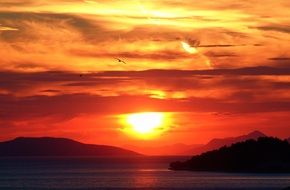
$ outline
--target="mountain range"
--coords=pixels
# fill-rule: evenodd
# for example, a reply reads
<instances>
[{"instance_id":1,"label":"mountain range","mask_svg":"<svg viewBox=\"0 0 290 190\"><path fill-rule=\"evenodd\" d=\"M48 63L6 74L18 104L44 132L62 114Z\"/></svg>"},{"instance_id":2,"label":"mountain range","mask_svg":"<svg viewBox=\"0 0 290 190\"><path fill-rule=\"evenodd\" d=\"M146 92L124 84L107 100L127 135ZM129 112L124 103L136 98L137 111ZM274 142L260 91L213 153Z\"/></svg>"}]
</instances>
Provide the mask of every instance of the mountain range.
<instances>
[{"instance_id":1,"label":"mountain range","mask_svg":"<svg viewBox=\"0 0 290 190\"><path fill-rule=\"evenodd\" d=\"M263 133L259 131L254 131L250 133L249 134L235 137L223 138L219 139L219 138L212 139L211 141L204 145L196 148L193 148L185 152L186 155L196 155L209 151L213 150L218 149L224 146L229 146L235 143L240 142L246 141L251 139L256 140L261 137L265 137L267 136Z\"/></svg>"},{"instance_id":2,"label":"mountain range","mask_svg":"<svg viewBox=\"0 0 290 190\"><path fill-rule=\"evenodd\" d=\"M145 145L146 141L144 144L140 146L138 145L129 145L123 146L127 149L133 150L135 151L139 151L143 154L148 155L158 156L159 155L186 155L186 152L191 149L200 147L203 144L195 144L189 145L181 143L177 143L169 145L154 145L156 146L149 145Z\"/></svg>"},{"instance_id":3,"label":"mountain range","mask_svg":"<svg viewBox=\"0 0 290 190\"><path fill-rule=\"evenodd\" d=\"M87 144L81 143L70 139L62 138L57 138L45 137L35 138L19 137L13 140L4 142L0 142L0 156L122 156L127 157L136 156L140 156L140 154L136 152L112 146Z\"/></svg>"},{"instance_id":4,"label":"mountain range","mask_svg":"<svg viewBox=\"0 0 290 190\"><path fill-rule=\"evenodd\" d=\"M251 139L257 140L259 137L265 137L267 136L263 133L259 131L254 131L248 134L235 137L223 138L217 138L213 139L206 144L196 144L188 145L180 143L171 145L161 146L155 145L157 146L129 146L131 145L125 146L125 147L131 150L138 151L139 151L143 154L148 155L197 155L202 153L220 148L224 146L229 146L237 142L240 142ZM290 142L290 137L289 140Z\"/></svg>"},{"instance_id":5,"label":"mountain range","mask_svg":"<svg viewBox=\"0 0 290 190\"><path fill-rule=\"evenodd\" d=\"M218 149L225 146L230 146L238 142L241 142L252 139L252 140L256 140L261 137L266 137L266 135L259 131L255 131L245 135L235 137L223 138L216 138L203 145L196 144L190 145L179 143L171 145L163 146L156 146L152 147L148 146L126 146L126 149L113 146L103 145L85 144L80 142L65 138L39 137L40 138L19 137L10 141L0 142L0 156L130 156L153 155L198 155L210 151ZM290 137L286 140L290 143ZM138 152L143 154L136 153Z\"/></svg>"}]
</instances>

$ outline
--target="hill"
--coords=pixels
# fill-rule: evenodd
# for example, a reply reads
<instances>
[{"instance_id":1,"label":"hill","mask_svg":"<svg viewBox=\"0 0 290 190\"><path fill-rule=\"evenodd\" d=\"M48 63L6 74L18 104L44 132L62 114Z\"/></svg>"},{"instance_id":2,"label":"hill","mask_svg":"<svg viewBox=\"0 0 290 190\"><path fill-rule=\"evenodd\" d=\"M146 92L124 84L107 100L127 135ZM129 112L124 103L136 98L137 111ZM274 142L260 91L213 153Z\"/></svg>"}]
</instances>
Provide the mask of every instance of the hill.
<instances>
[{"instance_id":1,"label":"hill","mask_svg":"<svg viewBox=\"0 0 290 190\"><path fill-rule=\"evenodd\" d=\"M275 138L266 137L262 137L257 140L248 140L244 142L236 143L229 147L223 147L217 150L210 151L197 156L192 157L191 159L184 162L174 162L170 164L170 169L175 170L207 171L237 172L290 172L290 144L285 140L283 141L279 139Z\"/></svg>"},{"instance_id":2,"label":"hill","mask_svg":"<svg viewBox=\"0 0 290 190\"><path fill-rule=\"evenodd\" d=\"M266 137L266 135L259 131L255 131L250 133L249 134L236 137L234 137L219 139L217 138L212 140L208 143L202 146L190 149L189 151L186 151L185 155L196 155L209 151L213 150L218 149L224 146L229 146L235 143L240 142L241 142L252 139L256 140L257 139L260 137Z\"/></svg>"},{"instance_id":3,"label":"hill","mask_svg":"<svg viewBox=\"0 0 290 190\"><path fill-rule=\"evenodd\" d=\"M163 145L165 146L159 145L147 145L145 144L140 146L134 145L128 145L124 146L124 147L134 151L140 151L140 153L147 155L159 156L160 155L189 155L184 153L191 149L202 146L201 144L196 144L188 145L181 143L175 143L177 144L167 145Z\"/></svg>"},{"instance_id":4,"label":"hill","mask_svg":"<svg viewBox=\"0 0 290 190\"><path fill-rule=\"evenodd\" d=\"M0 156L141 156L138 153L128 150L112 146L101 145L85 144L70 139L62 138L53 138L49 137L33 138L20 137L13 140L4 142L0 142Z\"/></svg>"},{"instance_id":5,"label":"hill","mask_svg":"<svg viewBox=\"0 0 290 190\"><path fill-rule=\"evenodd\" d=\"M210 141L206 144L187 144L177 143L169 145L163 145L154 144L154 145L147 143L149 144L144 143L140 146L136 145L125 145L122 147L135 151L141 151L142 154L149 155L187 155L185 156L192 155L196 155L209 151L213 150L218 149L224 146L229 146L235 143L245 141L251 139L257 139L260 137L266 137L266 135L259 131L254 131L248 134L235 137L225 138L216 138Z\"/></svg>"}]
</instances>

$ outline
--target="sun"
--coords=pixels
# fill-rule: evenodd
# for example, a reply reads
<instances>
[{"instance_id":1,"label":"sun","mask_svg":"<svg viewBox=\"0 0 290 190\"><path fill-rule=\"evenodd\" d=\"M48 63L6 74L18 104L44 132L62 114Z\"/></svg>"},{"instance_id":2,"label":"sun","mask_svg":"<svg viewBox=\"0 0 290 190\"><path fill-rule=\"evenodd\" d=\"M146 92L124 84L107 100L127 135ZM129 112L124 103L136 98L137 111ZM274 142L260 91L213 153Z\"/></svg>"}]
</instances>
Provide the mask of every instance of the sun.
<instances>
[{"instance_id":1,"label":"sun","mask_svg":"<svg viewBox=\"0 0 290 190\"><path fill-rule=\"evenodd\" d=\"M134 131L141 134L146 134L154 132L155 129L162 125L162 123L164 119L164 115L162 113L158 113L148 112L146 113L142 113L130 114L127 119L128 124L131 125Z\"/></svg>"},{"instance_id":2,"label":"sun","mask_svg":"<svg viewBox=\"0 0 290 190\"><path fill-rule=\"evenodd\" d=\"M166 130L167 130L167 128L166 124L168 120L165 113L159 112L142 112L140 113L134 113L125 115L123 123L126 125L124 131L135 137L146 139L148 139L158 135Z\"/></svg>"}]
</instances>

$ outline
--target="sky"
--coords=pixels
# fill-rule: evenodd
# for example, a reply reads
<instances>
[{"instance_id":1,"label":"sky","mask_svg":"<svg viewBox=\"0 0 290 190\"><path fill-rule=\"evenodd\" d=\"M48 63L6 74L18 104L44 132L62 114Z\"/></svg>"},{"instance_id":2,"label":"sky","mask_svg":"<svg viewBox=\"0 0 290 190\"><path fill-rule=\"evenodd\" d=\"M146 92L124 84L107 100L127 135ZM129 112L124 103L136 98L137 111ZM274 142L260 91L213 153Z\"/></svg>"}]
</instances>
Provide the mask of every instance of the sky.
<instances>
[{"instance_id":1,"label":"sky","mask_svg":"<svg viewBox=\"0 0 290 190\"><path fill-rule=\"evenodd\" d=\"M265 0L259 3L255 0L238 1L234 0L199 1L195 0L73 0L1 0L0 7L0 141L6 140L21 136L49 136L70 138L87 143L105 144L122 146L131 145L168 145L176 143L194 144L205 143L213 138L235 136L258 130L270 135L285 138L290 136L290 44L290 0ZM161 128L156 129L158 135L144 139L139 136L126 133L128 123L123 121L126 116L141 112L156 112L164 114L166 121Z\"/></svg>"}]
</instances>

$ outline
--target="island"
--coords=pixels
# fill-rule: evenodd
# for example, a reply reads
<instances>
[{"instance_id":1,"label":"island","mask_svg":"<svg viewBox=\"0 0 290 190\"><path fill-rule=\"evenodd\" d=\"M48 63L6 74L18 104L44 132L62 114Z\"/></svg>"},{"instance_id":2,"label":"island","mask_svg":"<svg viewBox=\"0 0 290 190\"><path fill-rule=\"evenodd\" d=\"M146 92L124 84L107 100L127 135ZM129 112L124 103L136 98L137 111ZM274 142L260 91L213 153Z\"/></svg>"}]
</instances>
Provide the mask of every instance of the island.
<instances>
[{"instance_id":1,"label":"island","mask_svg":"<svg viewBox=\"0 0 290 190\"><path fill-rule=\"evenodd\" d=\"M277 172L286 173L290 172L290 143L286 140L281 140L277 138L269 137L261 137L256 140L249 140L242 142L236 143L230 146L229 147L225 146L219 149L211 151L195 156L188 160L183 162L179 161L171 163L169 169L172 170L202 171L225 172L247 172L272 173Z\"/></svg>"},{"instance_id":2,"label":"island","mask_svg":"<svg viewBox=\"0 0 290 190\"><path fill-rule=\"evenodd\" d=\"M40 137L39 138L20 137L9 141L0 142L0 157L21 156L114 156L123 157L142 156L139 153L118 147L103 145L85 144L80 142L65 138Z\"/></svg>"}]
</instances>

